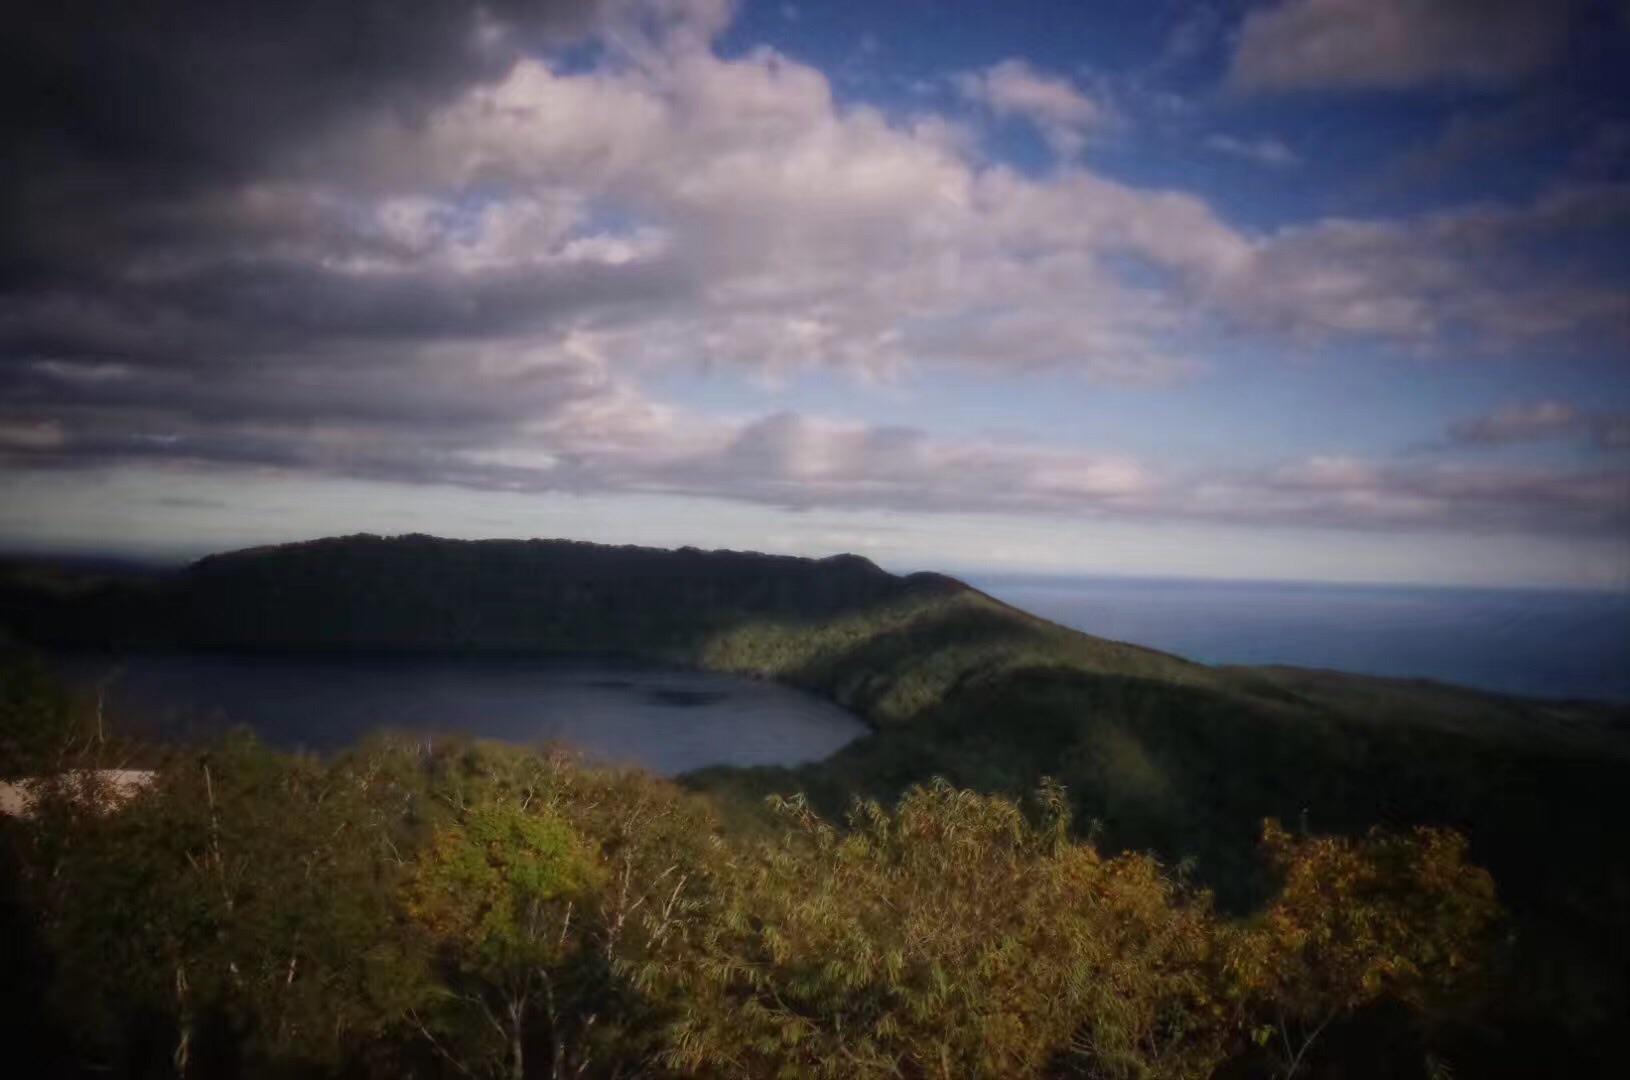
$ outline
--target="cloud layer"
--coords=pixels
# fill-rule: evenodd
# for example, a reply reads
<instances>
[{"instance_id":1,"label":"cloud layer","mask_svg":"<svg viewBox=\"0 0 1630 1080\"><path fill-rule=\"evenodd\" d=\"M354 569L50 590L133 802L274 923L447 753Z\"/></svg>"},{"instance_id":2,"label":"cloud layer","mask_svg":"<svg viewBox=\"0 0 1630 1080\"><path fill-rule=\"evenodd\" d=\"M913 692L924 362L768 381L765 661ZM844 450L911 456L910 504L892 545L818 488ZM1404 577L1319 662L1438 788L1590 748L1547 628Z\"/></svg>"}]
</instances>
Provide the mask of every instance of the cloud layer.
<instances>
[{"instance_id":1,"label":"cloud layer","mask_svg":"<svg viewBox=\"0 0 1630 1080\"><path fill-rule=\"evenodd\" d=\"M1630 223L1630 187L1602 184L1398 221L1327 219L1267 233L1235 225L1194 194L1117 182L1080 160L1108 112L1066 80L1010 59L957 84L986 115L1032 123L1061 160L1032 175L986 157L966 113L899 114L841 101L821 71L762 47L725 58L712 44L732 13L725 0L606 0L550 3L293 3L235 18L212 4L46 5L0 51L12 132L0 163L0 463L25 468L130 463L209 465L520 490L647 491L717 495L783 506L1101 514L1358 525L1599 530L1624 523L1624 476L1320 459L1250 472L1158 470L1113 452L1008 444L816 417L705 414L656 401L644 387L665 372L719 370L768 377L822 368L873 381L950 370L1005 377L1050 367L1102 382L1151 386L1202 376L1219 336L1296 350L1363 343L1418 355L1491 354L1624 334L1623 283L1604 273L1612 252L1560 261L1546 253ZM1263 71L1252 40L1321 40L1294 21L1342 15L1342 2L1306 0L1248 21L1235 76L1252 87L1298 86L1294 66ZM1279 164L1275 145L1242 142L1214 148ZM1507 57L1502 73L1541 61Z\"/></svg>"},{"instance_id":2,"label":"cloud layer","mask_svg":"<svg viewBox=\"0 0 1630 1080\"><path fill-rule=\"evenodd\" d=\"M1508 84L1535 74L1559 60L1576 4L1573 0L1280 0L1252 11L1244 21L1228 78L1233 88L1246 91L1281 91L1323 89L1402 89L1442 83L1482 86Z\"/></svg>"},{"instance_id":3,"label":"cloud layer","mask_svg":"<svg viewBox=\"0 0 1630 1080\"><path fill-rule=\"evenodd\" d=\"M998 117L1023 119L1032 123L1056 154L1065 159L1077 157L1085 147L1092 133L1110 122L1111 115L1105 107L1086 96L1068 79L1039 71L1022 59L1008 59L979 72L964 74L958 78L957 85L965 97L987 108Z\"/></svg>"},{"instance_id":4,"label":"cloud layer","mask_svg":"<svg viewBox=\"0 0 1630 1080\"><path fill-rule=\"evenodd\" d=\"M1462 446L1500 446L1541 442L1563 439L1583 438L1599 450L1618 450L1630 448L1630 415L1584 411L1565 401L1549 399L1504 406L1484 415L1453 422L1448 429L1449 443Z\"/></svg>"},{"instance_id":5,"label":"cloud layer","mask_svg":"<svg viewBox=\"0 0 1630 1080\"><path fill-rule=\"evenodd\" d=\"M1272 168L1284 168L1300 164L1300 157L1288 146L1278 139L1268 136L1246 138L1218 132L1208 136L1203 143L1210 150Z\"/></svg>"}]
</instances>

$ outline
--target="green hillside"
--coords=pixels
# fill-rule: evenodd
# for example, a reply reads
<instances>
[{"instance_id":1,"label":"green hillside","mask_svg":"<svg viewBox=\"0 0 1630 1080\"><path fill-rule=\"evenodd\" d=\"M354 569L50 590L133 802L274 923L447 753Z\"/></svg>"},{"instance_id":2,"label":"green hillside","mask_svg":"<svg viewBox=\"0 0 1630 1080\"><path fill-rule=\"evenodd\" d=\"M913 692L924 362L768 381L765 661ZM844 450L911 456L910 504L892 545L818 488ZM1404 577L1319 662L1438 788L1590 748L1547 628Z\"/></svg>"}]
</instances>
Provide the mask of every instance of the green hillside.
<instances>
[{"instance_id":1,"label":"green hillside","mask_svg":"<svg viewBox=\"0 0 1630 1080\"><path fill-rule=\"evenodd\" d=\"M715 796L740 829L762 822L764 796L805 793L824 814L839 815L855 795L888 801L935 776L977 791L1023 794L1050 776L1068 788L1076 816L1107 850L1151 851L1215 890L1224 907L1246 911L1264 895L1257 848L1263 818L1278 818L1306 832L1357 835L1372 826L1450 825L1469 835L1473 859L1491 870L1519 928L1505 964L1524 990L1495 1009L1501 1031L1558 1031L1578 1047L1630 1010L1630 855L1617 840L1630 824L1630 728L1624 707L1520 699L1438 684L1282 668L1214 667L1061 628L941 575L894 576L855 556L816 560L727 552L663 551L550 541L448 541L419 536L342 538L210 557L174 574L141 579L10 567L0 588L0 619L26 640L48 646L335 651L407 651L607 654L779 680L820 694L856 712L875 730L825 761L795 769L707 769L687 782Z\"/></svg>"}]
</instances>

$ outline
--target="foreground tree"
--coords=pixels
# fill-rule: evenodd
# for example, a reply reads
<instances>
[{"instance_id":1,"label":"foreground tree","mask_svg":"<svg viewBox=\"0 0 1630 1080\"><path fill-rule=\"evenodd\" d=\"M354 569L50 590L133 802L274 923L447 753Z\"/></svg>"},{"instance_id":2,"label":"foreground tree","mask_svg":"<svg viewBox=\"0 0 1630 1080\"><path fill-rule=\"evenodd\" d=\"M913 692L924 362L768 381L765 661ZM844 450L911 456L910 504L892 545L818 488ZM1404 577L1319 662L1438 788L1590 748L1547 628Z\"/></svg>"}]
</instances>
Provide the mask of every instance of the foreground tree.
<instances>
[{"instance_id":1,"label":"foreground tree","mask_svg":"<svg viewBox=\"0 0 1630 1080\"><path fill-rule=\"evenodd\" d=\"M395 883L366 826L369 817L355 790L314 761L274 754L246 738L232 738L205 751L178 755L159 768L152 785L117 813L105 813L80 798L46 796L27 835L30 882L40 925L58 961L57 1000L103 1054L142 1056L135 1045L168 1026L174 1071L186 1075L197 1057L201 1037L253 1057L335 1061L348 1039L382 1032L421 984L415 963L393 931Z\"/></svg>"},{"instance_id":2,"label":"foreground tree","mask_svg":"<svg viewBox=\"0 0 1630 1080\"><path fill-rule=\"evenodd\" d=\"M419 856L407 894L408 909L433 943L440 991L434 1008L409 1020L457 1071L559 1077L650 1071L659 1052L667 1008L651 974L698 932L721 851L711 817L698 801L636 772L585 768L564 754L530 754L483 746L432 763L432 789L438 801L457 807L456 819L439 828Z\"/></svg>"},{"instance_id":3,"label":"foreground tree","mask_svg":"<svg viewBox=\"0 0 1630 1080\"><path fill-rule=\"evenodd\" d=\"M470 809L459 823L439 830L422 856L409 889L409 909L435 942L448 997L472 1005L499 1036L500 1056L515 1080L526 1076L525 1055L529 1020L540 1011L549 1024L548 1036L558 1060L565 1057L566 1045L555 988L575 950L570 921L578 899L592 886L593 867L580 840L559 818L511 804ZM461 1069L468 1068L462 1057L447 1049L413 1014L427 1038Z\"/></svg>"},{"instance_id":4,"label":"foreground tree","mask_svg":"<svg viewBox=\"0 0 1630 1080\"><path fill-rule=\"evenodd\" d=\"M637 772L586 768L566 755L466 744L371 743L334 762L277 754L237 737L163 759L152 784L114 811L48 788L35 816L5 829L21 855L23 896L54 967L50 994L85 1064L153 1076L167 1058L176 1074L626 1076L671 1072L705 1076L1201 1078L1226 1061L1246 1074L1307 1072L1324 1031L1384 998L1426 1010L1459 988L1499 919L1491 883L1450 831L1298 839L1269 822L1264 847L1280 887L1251 920L1219 920L1208 898L1145 855L1106 856L1073 837L1063 790L1044 785L1032 807L938 783L911 790L893 810L858 802L845 830L821 821L800 798L780 803L781 835L723 836L707 803Z\"/></svg>"},{"instance_id":5,"label":"foreground tree","mask_svg":"<svg viewBox=\"0 0 1630 1080\"><path fill-rule=\"evenodd\" d=\"M40 659L9 644L0 635L0 780L38 774L70 756L84 735L74 725L67 695Z\"/></svg>"},{"instance_id":6,"label":"foreground tree","mask_svg":"<svg viewBox=\"0 0 1630 1080\"><path fill-rule=\"evenodd\" d=\"M1359 839L1293 836L1271 819L1264 826L1263 849L1280 887L1258 919L1230 935L1227 967L1233 989L1252 1019L1252 1036L1274 1057L1279 1074L1290 1078L1302 1071L1316 1042L1331 1024L1385 998L1394 998L1418 1010L1429 1010L1461 988L1487 951L1501 915L1492 877L1469 861L1465 838L1446 829L1418 828L1400 836L1376 830Z\"/></svg>"},{"instance_id":7,"label":"foreground tree","mask_svg":"<svg viewBox=\"0 0 1630 1080\"><path fill-rule=\"evenodd\" d=\"M729 1076L1032 1076L1047 1072L1098 1076L1201 1077L1219 1060L1222 1034L1207 995L1213 920L1205 897L1187 893L1151 860L1137 855L1106 860L1088 845L1069 842L1062 792L1043 790L1040 827L1032 826L1015 803L937 784L909 791L893 814L871 803L857 805L845 834L820 821L800 799L782 805L792 827L785 839L749 861L700 951L675 975L687 989L669 1060L678 1068Z\"/></svg>"}]
</instances>

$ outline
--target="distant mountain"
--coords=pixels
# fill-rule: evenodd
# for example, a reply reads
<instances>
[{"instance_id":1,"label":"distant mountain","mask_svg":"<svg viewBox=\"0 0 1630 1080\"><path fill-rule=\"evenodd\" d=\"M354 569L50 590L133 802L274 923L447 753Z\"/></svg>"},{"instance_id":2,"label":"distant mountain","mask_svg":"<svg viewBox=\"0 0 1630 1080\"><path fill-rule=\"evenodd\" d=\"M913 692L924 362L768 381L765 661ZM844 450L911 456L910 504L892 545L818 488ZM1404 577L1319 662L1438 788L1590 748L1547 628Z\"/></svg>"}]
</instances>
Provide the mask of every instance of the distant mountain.
<instances>
[{"instance_id":1,"label":"distant mountain","mask_svg":"<svg viewBox=\"0 0 1630 1080\"><path fill-rule=\"evenodd\" d=\"M1465 829L1521 922L1516 966L1533 999L1509 1002L1511 1024L1603 1023L1630 1005L1630 856L1621 840L1630 825L1630 708L1521 699L1417 680L1392 680L1288 668L1218 668L1068 630L938 574L892 575L858 556L808 559L734 552L672 551L557 541L451 541L422 536L354 536L215 555L162 576L12 562L0 567L0 624L41 647L597 654L771 678L817 692L861 715L875 730L825 761L797 769L707 770L690 779L750 820L763 795L805 790L823 809L840 811L855 794L889 797L936 774L963 786L1015 792L1051 775L1068 785L1081 821L1097 821L1107 846L1155 850L1171 860L1189 859L1226 904L1249 904L1256 891L1254 848L1263 817L1317 831L1358 832L1372 825L1449 824Z\"/></svg>"},{"instance_id":2,"label":"distant mountain","mask_svg":"<svg viewBox=\"0 0 1630 1080\"><path fill-rule=\"evenodd\" d=\"M745 553L618 547L563 541L453 541L415 535L390 538L361 535L217 554L165 574L111 573L102 568L14 560L0 566L0 620L40 643L118 648L182 647L215 649L608 652L685 662L701 637L749 619L796 612L807 618L830 618L904 596L958 587L931 574L900 580L857 555L815 560Z\"/></svg>"}]
</instances>

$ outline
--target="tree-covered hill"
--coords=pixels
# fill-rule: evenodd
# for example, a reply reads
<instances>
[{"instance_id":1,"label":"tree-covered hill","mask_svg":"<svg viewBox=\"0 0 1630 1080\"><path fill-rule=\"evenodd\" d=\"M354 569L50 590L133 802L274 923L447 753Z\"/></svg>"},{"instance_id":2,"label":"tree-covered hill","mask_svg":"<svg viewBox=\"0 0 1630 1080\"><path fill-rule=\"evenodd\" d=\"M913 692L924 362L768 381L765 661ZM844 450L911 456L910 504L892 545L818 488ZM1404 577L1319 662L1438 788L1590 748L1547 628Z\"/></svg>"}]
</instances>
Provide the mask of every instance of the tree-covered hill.
<instances>
[{"instance_id":1,"label":"tree-covered hill","mask_svg":"<svg viewBox=\"0 0 1630 1080\"><path fill-rule=\"evenodd\" d=\"M743 553L615 547L565 541L449 541L423 536L354 536L213 555L168 574L139 576L14 562L0 574L0 617L29 639L56 644L245 649L607 652L682 660L699 639L750 618L793 613L820 621L873 606L898 595L956 588L948 579L896 579L861 557L841 556L821 561Z\"/></svg>"},{"instance_id":2,"label":"tree-covered hill","mask_svg":"<svg viewBox=\"0 0 1630 1080\"><path fill-rule=\"evenodd\" d=\"M1582 1046L1630 1008L1630 855L1614 839L1630 829L1630 732L1624 707L1515 698L1440 684L1281 668L1218 668L1064 629L938 574L895 576L854 555L817 560L732 552L668 551L553 541L458 541L360 536L216 555L164 576L12 564L0 577L0 623L35 645L253 650L562 653L608 655L771 678L814 691L853 710L875 730L825 761L795 769L707 770L688 781L716 798L741 828L760 824L763 796L805 793L822 812L839 815L854 795L890 800L935 776L974 790L1021 794L1051 776L1067 785L1078 821L1091 823L1107 850L1152 851L1215 889L1225 907L1246 910L1264 894L1256 851L1263 818L1279 818L1306 832L1358 835L1371 826L1447 825L1464 831L1516 916L1517 940L1505 962L1524 992L1501 1003L1500 1026Z\"/></svg>"}]
</instances>

